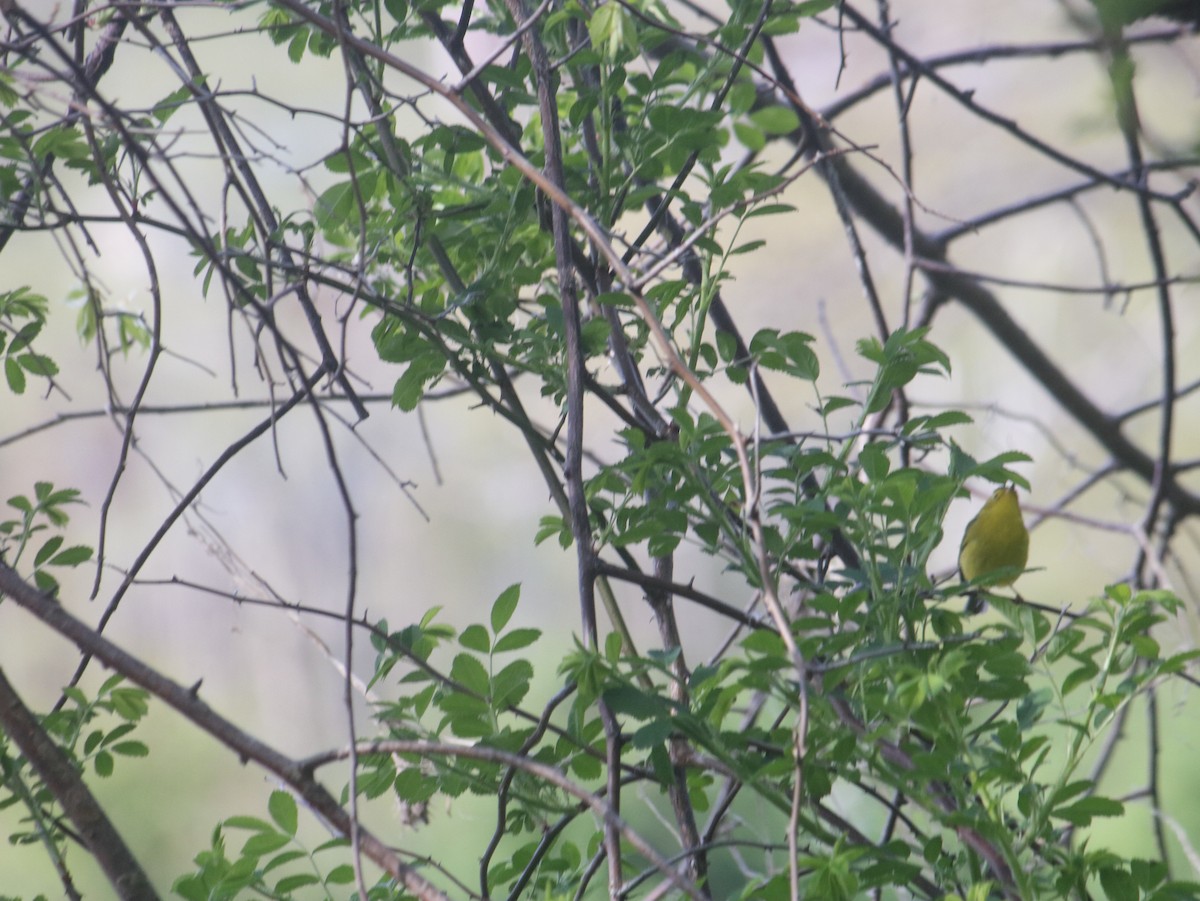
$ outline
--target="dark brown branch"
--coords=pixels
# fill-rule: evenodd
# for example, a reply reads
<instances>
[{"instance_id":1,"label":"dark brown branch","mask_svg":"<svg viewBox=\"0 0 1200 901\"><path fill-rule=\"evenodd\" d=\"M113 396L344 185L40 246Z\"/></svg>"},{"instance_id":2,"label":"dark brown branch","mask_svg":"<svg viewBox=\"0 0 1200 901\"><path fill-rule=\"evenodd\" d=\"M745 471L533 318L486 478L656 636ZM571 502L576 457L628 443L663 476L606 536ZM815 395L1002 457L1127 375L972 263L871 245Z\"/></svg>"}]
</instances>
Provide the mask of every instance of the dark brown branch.
<instances>
[{"instance_id":1,"label":"dark brown branch","mask_svg":"<svg viewBox=\"0 0 1200 901\"><path fill-rule=\"evenodd\" d=\"M23 703L4 673L0 669L0 727L16 744L75 826L84 845L98 862L110 884L122 901L156 901L159 897L142 868L69 758L50 737ZM12 572L0 563L0 583ZM7 590L7 585L0 584L0 589Z\"/></svg>"},{"instance_id":2,"label":"dark brown branch","mask_svg":"<svg viewBox=\"0 0 1200 901\"><path fill-rule=\"evenodd\" d=\"M10 567L0 561L0 592L59 634L73 642L89 658L93 657L162 700L194 724L238 755L242 761L253 761L282 780L339 834L348 838L352 829L349 816L326 789L313 778L312 768L287 757L265 743L238 728L199 699L196 692L173 681L118 647L81 621L70 615L59 602L29 585ZM364 854L423 901L448 901L447 897L412 867L402 861L398 854L363 827L358 826L359 840Z\"/></svg>"},{"instance_id":3,"label":"dark brown branch","mask_svg":"<svg viewBox=\"0 0 1200 901\"><path fill-rule=\"evenodd\" d=\"M1149 483L1154 483L1157 462L1124 435L1117 419L1101 410L1007 312L996 296L977 281L949 269L924 268L933 300L915 325L928 324L939 306L953 299L964 306L1018 359L1053 399L1069 412L1115 459ZM844 154L828 159L842 189L858 215L870 224L889 244L902 253L905 246L904 217L857 171ZM1188 513L1200 513L1200 497L1185 489L1170 470L1165 474L1164 489L1168 498ZM937 240L917 228L912 232L912 247L918 256L943 264L947 262L945 250ZM827 136L810 122L808 133L814 137L812 152L827 152L832 149ZM767 41L768 57L774 61L777 78L788 85L787 70L773 44ZM801 107L793 107L804 121L809 114Z\"/></svg>"}]
</instances>

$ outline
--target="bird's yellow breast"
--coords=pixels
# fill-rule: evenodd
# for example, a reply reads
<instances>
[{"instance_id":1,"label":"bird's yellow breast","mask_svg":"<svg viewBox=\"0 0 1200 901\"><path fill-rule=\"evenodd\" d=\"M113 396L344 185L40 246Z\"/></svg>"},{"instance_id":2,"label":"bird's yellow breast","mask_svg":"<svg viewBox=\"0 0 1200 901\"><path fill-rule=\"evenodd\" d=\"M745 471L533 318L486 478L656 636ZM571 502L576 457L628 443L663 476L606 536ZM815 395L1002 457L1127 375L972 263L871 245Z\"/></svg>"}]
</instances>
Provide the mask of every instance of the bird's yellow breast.
<instances>
[{"instance_id":1,"label":"bird's yellow breast","mask_svg":"<svg viewBox=\"0 0 1200 901\"><path fill-rule=\"evenodd\" d=\"M1015 487L1006 486L997 490L967 527L960 547L959 568L964 579L972 580L1004 568L1013 570L992 584L1005 585L1013 583L1027 563L1029 547L1029 535L1023 521Z\"/></svg>"}]
</instances>

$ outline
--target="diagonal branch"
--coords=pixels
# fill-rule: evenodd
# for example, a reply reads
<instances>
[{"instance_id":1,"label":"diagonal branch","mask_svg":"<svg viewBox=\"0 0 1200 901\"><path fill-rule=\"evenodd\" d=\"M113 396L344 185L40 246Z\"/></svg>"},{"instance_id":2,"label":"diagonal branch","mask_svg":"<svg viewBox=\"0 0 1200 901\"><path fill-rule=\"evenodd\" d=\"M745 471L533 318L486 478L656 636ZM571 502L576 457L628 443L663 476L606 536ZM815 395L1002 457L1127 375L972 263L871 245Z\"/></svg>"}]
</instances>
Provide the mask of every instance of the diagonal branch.
<instances>
[{"instance_id":1,"label":"diagonal branch","mask_svg":"<svg viewBox=\"0 0 1200 901\"><path fill-rule=\"evenodd\" d=\"M110 884L122 901L156 901L159 897L142 868L69 758L51 738L24 704L2 670L0 670L0 729L13 740L74 824L84 845L101 866ZM0 571L0 580L8 574Z\"/></svg>"},{"instance_id":2,"label":"diagonal branch","mask_svg":"<svg viewBox=\"0 0 1200 901\"><path fill-rule=\"evenodd\" d=\"M13 569L0 561L0 595L6 596L59 634L69 639L82 651L158 697L198 727L238 754L243 761L253 761L282 780L339 834L349 838L354 828L349 815L324 786L315 780L312 769L288 757L236 726L199 699L197 686L191 689L182 686L143 663L70 614L55 599L31 586ZM365 855L423 901L448 901L448 897L415 869L400 859L400 855L360 824L357 828L360 847Z\"/></svg>"}]
</instances>

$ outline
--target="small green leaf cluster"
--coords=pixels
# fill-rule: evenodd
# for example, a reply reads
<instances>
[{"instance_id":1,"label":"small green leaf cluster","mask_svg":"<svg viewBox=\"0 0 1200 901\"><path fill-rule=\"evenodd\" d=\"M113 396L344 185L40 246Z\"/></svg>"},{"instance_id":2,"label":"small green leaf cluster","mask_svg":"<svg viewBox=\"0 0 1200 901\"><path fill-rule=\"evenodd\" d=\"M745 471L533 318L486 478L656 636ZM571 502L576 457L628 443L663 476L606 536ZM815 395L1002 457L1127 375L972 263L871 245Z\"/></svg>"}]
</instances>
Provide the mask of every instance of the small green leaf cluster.
<instances>
[{"instance_id":1,"label":"small green leaf cluster","mask_svg":"<svg viewBox=\"0 0 1200 901\"><path fill-rule=\"evenodd\" d=\"M10 391L15 394L24 394L28 375L50 379L59 372L56 362L47 355L34 351L32 346L46 324L48 301L44 296L34 293L27 286L13 290L0 292L0 352L3 356L4 376Z\"/></svg>"},{"instance_id":2,"label":"small green leaf cluster","mask_svg":"<svg viewBox=\"0 0 1200 901\"><path fill-rule=\"evenodd\" d=\"M391 118L381 114L364 125L349 123L346 143L323 160L332 181L316 198L310 217L291 215L283 226L310 247L316 240L335 251L321 254L325 270L314 277L353 292L381 317L372 335L381 359L404 367L393 388L394 405L409 411L450 373L485 395L498 368L535 375L542 393L561 403L565 391L561 294L545 202L475 129L436 120L417 137L401 138ZM571 3L546 15L541 36L551 54L564 60L556 97L563 122L565 189L607 229L659 197L664 177L688 181L673 197L684 223L702 228L694 243L713 279L703 292L668 274L647 288L647 297L667 309L663 291L678 292L669 312L672 327L690 322L699 336L713 287L727 277L719 264L733 254L751 253L762 241L725 248L715 238L714 211L745 217L790 209L767 199L787 181L756 163L734 166L723 155L736 128L748 144L796 130L796 115L783 107L756 108L754 86L733 76L728 59L676 45L646 66L624 67L634 47L644 52L664 42L673 23L611 3L591 11ZM483 111L507 140L522 145L535 164L540 163L541 114L529 59L518 54L508 66L486 65L476 76ZM214 246L232 258L249 294L265 300L269 247L249 222L212 239ZM387 6L391 19L368 17L359 23L369 40L387 42L427 37L433 3L414 8L399 2ZM298 60L306 51L328 52L328 38L280 8L264 13L263 27ZM583 345L590 360L606 355L612 320L595 315L584 322ZM474 10L473 30L505 32L516 26L503 6ZM631 351L640 356L646 348L646 330L624 309L619 318ZM596 298L607 293L592 266L581 266L581 290ZM815 13L820 4L800 11L781 10L771 16L773 28ZM742 11L724 39L744 35L750 10ZM715 104L731 90L744 104L729 112ZM593 43L577 46L572 37L581 25L589 30Z\"/></svg>"},{"instance_id":3,"label":"small green leaf cluster","mask_svg":"<svg viewBox=\"0 0 1200 901\"><path fill-rule=\"evenodd\" d=\"M542 637L540 629L510 625L521 594L516 584L503 591L492 604L488 623L471 624L458 633L433 621L434 610L417 625L388 634L386 624L380 624L373 639L379 652L375 686L395 682L400 696L378 705L377 716L387 739L457 742L524 756L582 780L596 780L602 773L601 728L595 709L576 699L562 724L550 722L541 714L525 707L534 674L533 663L525 656L504 662L515 653L529 650ZM576 878L588 851L573 837L543 847L537 836L546 828L561 830L576 820L581 811L552 786L496 760L401 752L362 754L363 770L357 785L368 798L390 792L410 817L423 819L433 797L455 798L465 794L509 799L502 827L506 841L488 862L489 884L495 886L527 881L534 892L555 891ZM569 690L559 694L551 707L571 696ZM408 670L395 681L397 669Z\"/></svg>"},{"instance_id":4,"label":"small green leaf cluster","mask_svg":"<svg viewBox=\"0 0 1200 901\"><path fill-rule=\"evenodd\" d=\"M520 588L515 584L501 593L493 604L489 624L472 624L459 632L433 621L437 611L432 609L418 625L388 634L386 621L377 626L372 639L379 653L374 682L384 679L401 663L409 670L397 682L407 688L400 698L381 704L377 714L391 738L480 740L502 751L519 749L528 728L517 712L528 694L534 674L533 664L523 657L505 662L503 658L534 645L542 631L527 627L507 628L519 600ZM454 796L466 791L485 794L495 791L498 768L450 761L443 764L424 760L423 765L402 770L395 780L405 803L421 804L439 790ZM434 663L435 654L457 645L447 668ZM359 784L370 796L376 793L373 786L386 787L379 776ZM386 772L392 760L375 761Z\"/></svg>"},{"instance_id":5,"label":"small green leaf cluster","mask_svg":"<svg viewBox=\"0 0 1200 901\"><path fill-rule=\"evenodd\" d=\"M75 686L64 687L63 693L68 703L45 717L43 724L47 731L59 738L63 748L77 755L81 768L89 762L99 777L112 776L116 757L146 757L150 751L143 742L127 738L149 710L149 694L143 689L123 685L123 677L114 675L106 679L93 698ZM84 730L85 726L102 714L110 715L122 721L112 728Z\"/></svg>"},{"instance_id":6,"label":"small green leaf cluster","mask_svg":"<svg viewBox=\"0 0 1200 901\"><path fill-rule=\"evenodd\" d=\"M82 343L95 340L101 323L107 322L112 327L104 334L107 347L126 356L134 347L144 351L150 348L153 338L151 330L142 316L127 310L103 310L101 291L93 284L88 284L69 292L67 302L69 307L77 308L76 321L76 331Z\"/></svg>"},{"instance_id":7,"label":"small green leaf cluster","mask_svg":"<svg viewBox=\"0 0 1200 901\"><path fill-rule=\"evenodd\" d=\"M48 530L64 530L70 519L64 507L81 502L78 489L57 489L52 483L39 481L35 485L34 496L16 495L8 499L8 506L17 510L18 517L0 521L0 553L13 568L18 567L26 551L35 546L31 576L40 590L53 594L58 591L59 582L47 567L75 567L91 559L93 551L89 546L77 545L64 547L65 535L54 534L37 544L34 537Z\"/></svg>"},{"instance_id":8,"label":"small green leaf cluster","mask_svg":"<svg viewBox=\"0 0 1200 901\"><path fill-rule=\"evenodd\" d=\"M268 799L269 820L243 815L228 818L214 829L209 848L195 856L196 871L177 878L172 887L174 893L187 901L232 901L237 898L253 897L287 901L294 898L344 898L355 880L354 866L346 861L349 843L343 838L330 839L310 848L298 837L299 817L295 798L286 791L275 790ZM230 859L225 848L230 833L248 834L235 859ZM371 901L385 901L401 896L384 884L368 890ZM331 857L340 862L325 864Z\"/></svg>"},{"instance_id":9,"label":"small green leaf cluster","mask_svg":"<svg viewBox=\"0 0 1200 901\"><path fill-rule=\"evenodd\" d=\"M78 687L64 688L64 704L41 718L41 725L80 774L90 769L102 778L112 776L119 758L140 758L149 755L148 745L131 736L148 711L148 692L123 685L123 677L114 675L107 678L92 697ZM0 809L17 808L23 811L20 817L21 828L7 837L12 844L25 845L51 843L61 850L69 847L71 834L65 826L59 802L26 757L0 733Z\"/></svg>"}]
</instances>

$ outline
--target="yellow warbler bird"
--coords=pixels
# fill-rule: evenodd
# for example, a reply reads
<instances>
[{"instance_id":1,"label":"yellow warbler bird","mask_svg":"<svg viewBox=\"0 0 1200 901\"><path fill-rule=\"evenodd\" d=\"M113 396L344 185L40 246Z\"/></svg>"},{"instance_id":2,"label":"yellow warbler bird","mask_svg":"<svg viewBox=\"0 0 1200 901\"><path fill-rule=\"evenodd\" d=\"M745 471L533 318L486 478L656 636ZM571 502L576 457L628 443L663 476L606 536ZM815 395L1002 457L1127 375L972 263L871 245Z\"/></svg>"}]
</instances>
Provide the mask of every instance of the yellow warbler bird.
<instances>
[{"instance_id":1,"label":"yellow warbler bird","mask_svg":"<svg viewBox=\"0 0 1200 901\"><path fill-rule=\"evenodd\" d=\"M1009 483L995 491L976 516L967 526L963 536L958 559L960 573L965 580L970 581L1004 569L1004 573L989 584L997 586L1011 585L1026 566L1029 548L1029 535L1022 517L1015 486ZM971 592L966 612L976 613L983 609L983 603L977 592Z\"/></svg>"}]
</instances>

